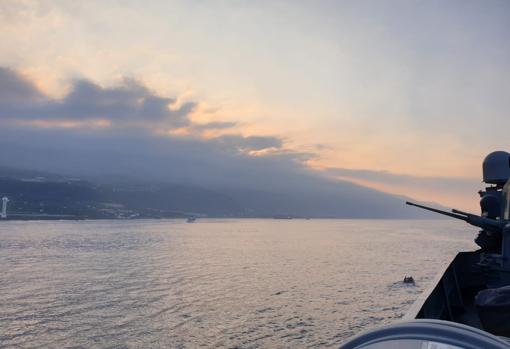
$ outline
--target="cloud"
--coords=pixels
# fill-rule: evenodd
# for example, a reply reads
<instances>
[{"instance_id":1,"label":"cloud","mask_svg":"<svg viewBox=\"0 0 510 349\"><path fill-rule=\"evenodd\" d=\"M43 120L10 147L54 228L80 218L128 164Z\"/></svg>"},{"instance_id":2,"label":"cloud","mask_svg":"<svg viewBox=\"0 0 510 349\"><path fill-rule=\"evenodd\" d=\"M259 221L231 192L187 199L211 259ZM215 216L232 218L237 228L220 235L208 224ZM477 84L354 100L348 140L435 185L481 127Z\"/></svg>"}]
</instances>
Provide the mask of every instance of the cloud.
<instances>
[{"instance_id":1,"label":"cloud","mask_svg":"<svg viewBox=\"0 0 510 349\"><path fill-rule=\"evenodd\" d=\"M199 102L189 101L177 105L177 98L158 95L135 79L125 79L113 86L104 87L86 79L72 80L70 91L60 99L53 99L38 91L32 83L17 72L7 68L0 68L0 120L9 121L0 132L4 147L3 160L24 167L34 164L43 169L95 175L128 173L133 176L172 181L191 180L201 183L218 184L240 181L253 187L258 186L258 181L250 175L259 171L252 167L261 162L281 162L271 171L307 171L302 164L303 154L286 149L281 138L276 136L231 134L212 137L202 136L201 131L230 129L238 123L231 121L213 121L204 124L194 123L190 117ZM187 128L193 131L180 136L158 131L177 130ZM237 174L237 178L224 178L224 171ZM250 152L257 152L258 157L265 157L264 161L250 156Z\"/></svg>"},{"instance_id":2,"label":"cloud","mask_svg":"<svg viewBox=\"0 0 510 349\"><path fill-rule=\"evenodd\" d=\"M212 139L211 141L219 145L228 149L236 149L240 151L256 151L271 148L281 148L283 144L282 140L278 137L264 136L251 136L245 137L238 135L224 135Z\"/></svg>"},{"instance_id":3,"label":"cloud","mask_svg":"<svg viewBox=\"0 0 510 349\"><path fill-rule=\"evenodd\" d=\"M103 87L84 79L73 81L71 91L61 99L52 99L39 92L30 82L12 70L1 69L0 91L5 91L0 98L0 121L10 121L0 126L0 162L3 166L30 169L113 182L127 179L144 182L176 183L218 190L248 207L260 207L268 214L272 212L284 212L301 215L340 217L402 217L413 213L403 209L403 198L383 193L345 181L334 180L306 166L305 162L315 155L286 148L283 138L277 136L228 134L209 138L195 132L178 136L156 130L183 127L197 130L190 116L198 102L193 101L176 105L177 98L161 96L134 80L127 79L112 87ZM236 123L214 122L199 125L204 129L228 129ZM9 86L16 86L12 91Z\"/></svg>"},{"instance_id":4,"label":"cloud","mask_svg":"<svg viewBox=\"0 0 510 349\"><path fill-rule=\"evenodd\" d=\"M69 93L60 100L49 98L40 93L35 87L13 70L0 67L0 118L22 121L39 120L58 120L73 121L96 120L107 120L113 125L124 126L145 124L150 126L155 124L173 128L188 126L191 122L189 117L196 107L196 102L187 102L177 106L176 99L159 96L136 80L130 79L125 79L114 87L103 87L85 79L75 80Z\"/></svg>"},{"instance_id":5,"label":"cloud","mask_svg":"<svg viewBox=\"0 0 510 349\"><path fill-rule=\"evenodd\" d=\"M227 121L215 121L217 122L212 122L201 124L196 124L196 123L193 125L194 129L199 130L219 130L232 128L238 125L238 123L237 122Z\"/></svg>"},{"instance_id":6,"label":"cloud","mask_svg":"<svg viewBox=\"0 0 510 349\"><path fill-rule=\"evenodd\" d=\"M126 130L99 132L76 129L29 128L18 126L0 129L0 163L13 168L32 169L114 184L120 182L133 181L137 183L165 183L197 186L222 193L247 208L255 207L265 215L284 214L318 217L408 217L422 212L404 208L405 198L390 195L345 181L331 180L303 165L295 153L277 153L266 156L249 156L240 152L227 150L214 140L189 138L155 136L148 132L137 132Z\"/></svg>"},{"instance_id":7,"label":"cloud","mask_svg":"<svg viewBox=\"0 0 510 349\"><path fill-rule=\"evenodd\" d=\"M12 69L4 68L0 67L0 104L1 108L0 111L7 106L14 104L27 103L31 103L42 100L45 97L35 88L31 82Z\"/></svg>"},{"instance_id":8,"label":"cloud","mask_svg":"<svg viewBox=\"0 0 510 349\"><path fill-rule=\"evenodd\" d=\"M38 128L96 128L105 127L122 129L126 133L130 127L140 133L142 129L173 129L188 128L192 130L192 138L200 138L201 131L227 129L236 126L238 122L226 121L214 121L202 124L192 122L190 117L198 103L193 101L188 101L176 106L177 98L160 96L136 80L126 78L113 87L103 87L89 80L81 79L73 81L70 92L61 99L53 99L44 95L35 88L32 83L13 70L0 67L0 119L9 120L20 126L32 126ZM275 136L244 136L237 134L212 137L208 142L216 148L237 152L247 152L268 149L283 149L283 140Z\"/></svg>"},{"instance_id":9,"label":"cloud","mask_svg":"<svg viewBox=\"0 0 510 349\"><path fill-rule=\"evenodd\" d=\"M365 169L328 168L326 172L331 175L347 178L351 178L391 185L416 185L430 187L434 187L437 189L450 189L454 188L462 191L469 187L481 183L475 179L469 178L447 177L430 177L399 174L386 171L377 171Z\"/></svg>"},{"instance_id":10,"label":"cloud","mask_svg":"<svg viewBox=\"0 0 510 349\"><path fill-rule=\"evenodd\" d=\"M365 169L328 168L323 172L335 178L352 181L359 184L366 185L389 192L398 193L405 193L410 196L423 200L428 201L438 200L448 205L454 205L460 198L464 202L463 206L472 210L477 209L477 191L483 187L481 179L471 178L449 177L433 177L417 176L393 173L386 171L377 171Z\"/></svg>"}]
</instances>

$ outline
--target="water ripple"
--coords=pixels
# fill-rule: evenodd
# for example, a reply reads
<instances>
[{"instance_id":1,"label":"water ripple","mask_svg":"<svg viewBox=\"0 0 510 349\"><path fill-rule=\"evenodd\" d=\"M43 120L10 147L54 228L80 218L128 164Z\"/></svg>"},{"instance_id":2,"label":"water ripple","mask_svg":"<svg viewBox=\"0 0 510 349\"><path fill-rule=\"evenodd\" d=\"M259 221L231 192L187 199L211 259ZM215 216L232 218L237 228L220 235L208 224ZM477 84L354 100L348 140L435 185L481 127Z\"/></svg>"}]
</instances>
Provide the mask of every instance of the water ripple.
<instances>
[{"instance_id":1,"label":"water ripple","mask_svg":"<svg viewBox=\"0 0 510 349\"><path fill-rule=\"evenodd\" d=\"M194 224L171 221L34 222L0 222L0 348L238 348L337 347L346 338L368 328L391 322L401 317L427 285L441 265L451 259L457 250L471 248L470 235L450 222L314 220L310 221L234 220L202 220ZM400 278L411 273L416 281L416 287L403 286Z\"/></svg>"}]
</instances>

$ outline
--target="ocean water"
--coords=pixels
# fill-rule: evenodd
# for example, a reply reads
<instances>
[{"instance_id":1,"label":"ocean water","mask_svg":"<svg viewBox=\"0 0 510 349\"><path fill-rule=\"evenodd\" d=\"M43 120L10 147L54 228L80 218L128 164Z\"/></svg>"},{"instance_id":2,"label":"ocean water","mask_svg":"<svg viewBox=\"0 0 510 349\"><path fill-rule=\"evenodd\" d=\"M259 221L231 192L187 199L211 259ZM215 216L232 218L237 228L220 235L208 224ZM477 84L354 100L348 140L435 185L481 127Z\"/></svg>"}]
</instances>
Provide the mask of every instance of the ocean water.
<instances>
[{"instance_id":1,"label":"ocean water","mask_svg":"<svg viewBox=\"0 0 510 349\"><path fill-rule=\"evenodd\" d=\"M334 220L247 220L200 220L192 224L177 220L159 220L52 222L0 222L0 348L336 348L352 334L399 319L442 267L460 250L473 249L476 230L459 222L446 221ZM413 275L417 286L404 286L401 281L405 275Z\"/></svg>"}]
</instances>

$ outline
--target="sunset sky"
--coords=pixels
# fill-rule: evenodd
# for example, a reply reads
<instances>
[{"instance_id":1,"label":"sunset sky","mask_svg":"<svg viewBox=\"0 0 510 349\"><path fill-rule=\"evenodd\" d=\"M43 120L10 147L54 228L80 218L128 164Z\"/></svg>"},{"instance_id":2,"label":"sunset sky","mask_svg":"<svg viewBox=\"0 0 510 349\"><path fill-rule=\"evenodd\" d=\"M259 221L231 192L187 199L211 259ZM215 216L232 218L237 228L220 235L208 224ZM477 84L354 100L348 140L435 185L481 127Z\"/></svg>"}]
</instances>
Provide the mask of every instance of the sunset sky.
<instances>
[{"instance_id":1,"label":"sunset sky","mask_svg":"<svg viewBox=\"0 0 510 349\"><path fill-rule=\"evenodd\" d=\"M0 87L0 98L9 106L0 113L1 128L58 130L71 133L80 130L99 134L105 129L135 129L155 137L214 139L226 147L235 146L247 157L283 155L327 176L345 179L385 191L475 211L477 206L476 191L481 188L481 163L485 155L494 150L510 150L510 2L503 0L476 1L460 0L247 1L20 1L2 0L0 4L0 62L6 83ZM121 128L115 116L72 113L78 96L118 96L119 91L132 102L132 109L124 109ZM172 121L152 115L159 102L168 106ZM39 109L18 107L28 96ZM150 97L156 102L140 105Z\"/></svg>"}]
</instances>

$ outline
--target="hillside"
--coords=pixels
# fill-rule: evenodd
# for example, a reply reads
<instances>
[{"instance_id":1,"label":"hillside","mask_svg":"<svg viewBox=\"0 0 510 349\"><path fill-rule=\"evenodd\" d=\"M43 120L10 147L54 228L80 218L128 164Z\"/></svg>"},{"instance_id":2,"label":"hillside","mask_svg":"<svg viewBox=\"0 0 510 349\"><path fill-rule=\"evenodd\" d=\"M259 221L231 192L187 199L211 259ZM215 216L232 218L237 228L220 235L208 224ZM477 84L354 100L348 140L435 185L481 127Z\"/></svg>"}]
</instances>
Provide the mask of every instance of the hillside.
<instances>
[{"instance_id":1,"label":"hillside","mask_svg":"<svg viewBox=\"0 0 510 349\"><path fill-rule=\"evenodd\" d=\"M147 183L123 181L117 183L92 181L35 171L7 168L0 168L0 195L9 197L8 213L11 219L51 218L84 219L140 218L171 218L193 216L222 217L299 217L322 218L422 218L422 212L404 207L405 198L391 195L344 182L335 183L329 182L322 186L293 192L287 191L221 188L208 189L188 184Z\"/></svg>"}]
</instances>

